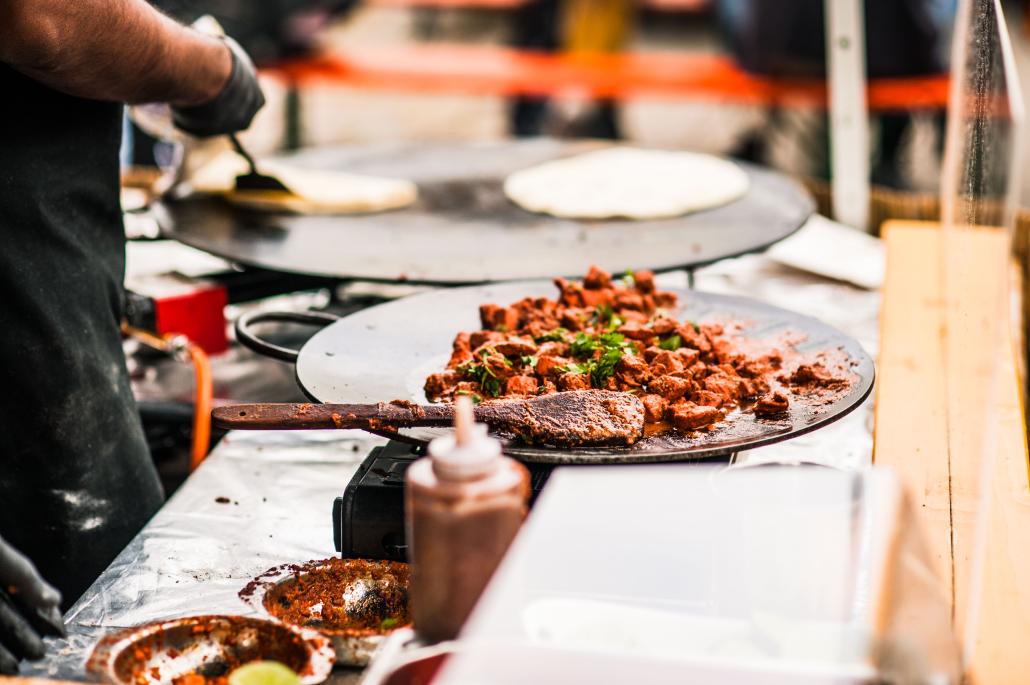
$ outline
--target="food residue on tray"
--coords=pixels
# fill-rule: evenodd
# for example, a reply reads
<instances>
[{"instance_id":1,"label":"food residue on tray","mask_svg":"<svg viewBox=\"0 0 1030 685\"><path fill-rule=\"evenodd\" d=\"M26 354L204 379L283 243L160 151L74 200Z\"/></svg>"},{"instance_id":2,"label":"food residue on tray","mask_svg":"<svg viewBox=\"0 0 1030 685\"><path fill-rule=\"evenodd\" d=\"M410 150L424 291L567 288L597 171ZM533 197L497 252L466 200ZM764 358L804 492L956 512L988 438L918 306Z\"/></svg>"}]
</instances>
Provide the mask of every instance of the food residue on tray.
<instances>
[{"instance_id":1,"label":"food residue on tray","mask_svg":"<svg viewBox=\"0 0 1030 685\"><path fill-rule=\"evenodd\" d=\"M354 636L382 634L411 623L408 601L409 573L407 563L332 558L293 567L291 577L270 587L262 600L270 614L289 624L314 628L324 633ZM252 594L257 588L249 586L240 593L242 597Z\"/></svg>"},{"instance_id":2,"label":"food residue on tray","mask_svg":"<svg viewBox=\"0 0 1030 685\"><path fill-rule=\"evenodd\" d=\"M617 278L593 266L580 283L557 277L558 299L526 298L508 306L491 303L480 305L481 330L458 332L446 370L429 375L423 390L431 401L450 401L463 393L478 401L593 388L627 392L639 396L644 404L648 435L673 430L684 432L709 429L737 406L762 418L782 417L790 412L791 396L847 388L852 379L832 372L822 362L802 363L790 369L779 346L769 345L763 350L737 336L740 327L711 322L678 321L669 314L678 306L676 293L658 291L651 271L640 271Z\"/></svg>"}]
</instances>

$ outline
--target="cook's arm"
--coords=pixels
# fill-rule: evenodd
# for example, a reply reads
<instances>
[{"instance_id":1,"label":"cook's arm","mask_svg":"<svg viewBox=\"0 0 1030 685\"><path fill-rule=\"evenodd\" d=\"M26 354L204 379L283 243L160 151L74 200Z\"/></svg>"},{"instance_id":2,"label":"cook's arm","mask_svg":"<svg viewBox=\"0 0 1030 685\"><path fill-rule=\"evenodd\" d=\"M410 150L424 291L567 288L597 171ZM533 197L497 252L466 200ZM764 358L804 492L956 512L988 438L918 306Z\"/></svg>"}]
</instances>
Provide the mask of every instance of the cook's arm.
<instances>
[{"instance_id":1,"label":"cook's arm","mask_svg":"<svg viewBox=\"0 0 1030 685\"><path fill-rule=\"evenodd\" d=\"M5 0L0 3L0 61L52 88L75 96L132 103L168 102L185 115L179 125L203 136L243 129L264 102L250 61L237 45L180 25L142 0Z\"/></svg>"}]
</instances>

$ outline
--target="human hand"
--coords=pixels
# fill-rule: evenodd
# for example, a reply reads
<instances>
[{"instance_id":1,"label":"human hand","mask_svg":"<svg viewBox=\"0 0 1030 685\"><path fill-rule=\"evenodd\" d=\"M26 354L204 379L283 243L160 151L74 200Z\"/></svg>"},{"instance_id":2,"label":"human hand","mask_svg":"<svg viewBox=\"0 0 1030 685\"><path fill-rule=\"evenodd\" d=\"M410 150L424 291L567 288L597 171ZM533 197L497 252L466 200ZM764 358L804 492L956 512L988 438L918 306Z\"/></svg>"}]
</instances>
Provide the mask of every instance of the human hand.
<instances>
[{"instance_id":1,"label":"human hand","mask_svg":"<svg viewBox=\"0 0 1030 685\"><path fill-rule=\"evenodd\" d=\"M41 659L45 652L42 635L65 635L59 607L62 598L58 591L41 578L31 561L0 537L0 674L12 675L18 673L18 664L21 659Z\"/></svg>"},{"instance_id":2,"label":"human hand","mask_svg":"<svg viewBox=\"0 0 1030 685\"><path fill-rule=\"evenodd\" d=\"M249 127L255 115L265 105L265 99L258 80L256 70L248 55L236 41L227 36L219 36L230 52L232 59L232 66L229 78L222 90L213 100L204 104L188 107L172 108L174 124L180 129L198 137L207 137L238 132Z\"/></svg>"}]
</instances>

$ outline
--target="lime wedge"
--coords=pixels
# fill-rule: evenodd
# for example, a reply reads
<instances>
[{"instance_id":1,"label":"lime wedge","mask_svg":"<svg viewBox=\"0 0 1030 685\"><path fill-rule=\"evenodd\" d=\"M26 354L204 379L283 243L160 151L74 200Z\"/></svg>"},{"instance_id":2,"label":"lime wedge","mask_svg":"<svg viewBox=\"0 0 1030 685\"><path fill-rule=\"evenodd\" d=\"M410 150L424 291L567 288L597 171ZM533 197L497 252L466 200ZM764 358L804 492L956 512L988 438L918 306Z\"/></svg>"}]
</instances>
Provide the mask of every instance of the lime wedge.
<instances>
[{"instance_id":1,"label":"lime wedge","mask_svg":"<svg viewBox=\"0 0 1030 685\"><path fill-rule=\"evenodd\" d=\"M288 667L278 662L270 661L256 661L244 665L231 672L228 678L229 685L300 685L300 678Z\"/></svg>"}]
</instances>

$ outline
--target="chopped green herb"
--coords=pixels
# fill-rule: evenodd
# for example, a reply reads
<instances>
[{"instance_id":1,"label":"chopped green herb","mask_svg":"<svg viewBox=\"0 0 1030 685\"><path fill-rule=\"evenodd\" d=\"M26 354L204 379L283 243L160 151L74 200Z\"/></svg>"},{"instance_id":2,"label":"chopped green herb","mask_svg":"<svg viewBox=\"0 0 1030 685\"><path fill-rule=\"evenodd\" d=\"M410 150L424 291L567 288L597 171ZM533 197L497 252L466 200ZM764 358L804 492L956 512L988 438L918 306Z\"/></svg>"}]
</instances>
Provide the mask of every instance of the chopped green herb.
<instances>
[{"instance_id":1,"label":"chopped green herb","mask_svg":"<svg viewBox=\"0 0 1030 685\"><path fill-rule=\"evenodd\" d=\"M380 630L388 630L395 627L400 624L400 619L395 617L390 617L382 620L380 624Z\"/></svg>"},{"instance_id":2,"label":"chopped green herb","mask_svg":"<svg viewBox=\"0 0 1030 685\"><path fill-rule=\"evenodd\" d=\"M635 276L633 270L628 269L622 277L622 280L626 288L631 288L635 287Z\"/></svg>"},{"instance_id":3,"label":"chopped green herb","mask_svg":"<svg viewBox=\"0 0 1030 685\"><path fill-rule=\"evenodd\" d=\"M674 351L678 349L682 346L682 338L678 335L674 335L659 342L659 347L664 350Z\"/></svg>"},{"instance_id":4,"label":"chopped green herb","mask_svg":"<svg viewBox=\"0 0 1030 685\"><path fill-rule=\"evenodd\" d=\"M476 381L484 393L492 397L498 397L501 392L501 382L489 368L485 363L466 362L458 367L457 370L462 377ZM484 358L490 355L485 350L482 355Z\"/></svg>"},{"instance_id":5,"label":"chopped green herb","mask_svg":"<svg viewBox=\"0 0 1030 685\"><path fill-rule=\"evenodd\" d=\"M599 346L598 341L594 338L580 331L571 345L570 351L573 356L579 358L586 358L592 356Z\"/></svg>"},{"instance_id":6,"label":"chopped green herb","mask_svg":"<svg viewBox=\"0 0 1030 685\"><path fill-rule=\"evenodd\" d=\"M582 374L589 373L590 367L589 363L583 365L573 362L568 364L563 367L563 371L566 373Z\"/></svg>"},{"instance_id":7,"label":"chopped green herb","mask_svg":"<svg viewBox=\"0 0 1030 685\"><path fill-rule=\"evenodd\" d=\"M528 367L535 368L538 362L538 358L531 356L522 356L521 359L522 365Z\"/></svg>"},{"instance_id":8,"label":"chopped green herb","mask_svg":"<svg viewBox=\"0 0 1030 685\"><path fill-rule=\"evenodd\" d=\"M455 393L457 395L465 395L470 396L474 404L478 404L482 402L482 397L479 395L470 391L464 390L460 390Z\"/></svg>"},{"instance_id":9,"label":"chopped green herb","mask_svg":"<svg viewBox=\"0 0 1030 685\"><path fill-rule=\"evenodd\" d=\"M701 332L700 326L695 322L691 322L691 324L697 334Z\"/></svg>"}]
</instances>

